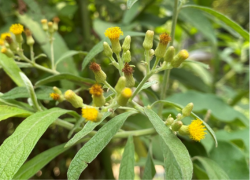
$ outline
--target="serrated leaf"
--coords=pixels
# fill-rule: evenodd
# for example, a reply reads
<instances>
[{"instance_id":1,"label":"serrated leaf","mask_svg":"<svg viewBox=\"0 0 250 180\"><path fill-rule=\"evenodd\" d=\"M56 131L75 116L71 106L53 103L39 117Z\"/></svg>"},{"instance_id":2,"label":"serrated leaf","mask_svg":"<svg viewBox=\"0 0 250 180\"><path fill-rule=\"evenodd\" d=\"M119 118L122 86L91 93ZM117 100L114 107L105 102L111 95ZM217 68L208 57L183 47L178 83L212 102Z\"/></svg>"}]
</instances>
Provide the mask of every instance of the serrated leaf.
<instances>
[{"instance_id":1,"label":"serrated leaf","mask_svg":"<svg viewBox=\"0 0 250 180\"><path fill-rule=\"evenodd\" d=\"M13 58L10 58L5 55L6 54L0 53L0 65L1 65L3 69L8 75L18 86L22 86L24 87L25 85L22 80L21 76L20 76L19 72L21 72L20 68L17 66Z\"/></svg>"},{"instance_id":2,"label":"serrated leaf","mask_svg":"<svg viewBox=\"0 0 250 180\"><path fill-rule=\"evenodd\" d=\"M51 124L60 116L66 113L71 112L69 111L57 108L52 109L36 113L30 116L19 125L11 136L6 139L0 147L0 155L1 153L0 160L0 179L12 179L15 174L25 161L29 155L39 139L49 126Z\"/></svg>"},{"instance_id":3,"label":"serrated leaf","mask_svg":"<svg viewBox=\"0 0 250 180\"><path fill-rule=\"evenodd\" d=\"M119 172L119 180L125 179L134 179L134 150L135 152L133 138L132 136L129 136L128 140L123 153L121 162Z\"/></svg>"},{"instance_id":4,"label":"serrated leaf","mask_svg":"<svg viewBox=\"0 0 250 180\"><path fill-rule=\"evenodd\" d=\"M139 0L127 0L127 8L130 9L133 5L134 3L138 1Z\"/></svg>"},{"instance_id":5,"label":"serrated leaf","mask_svg":"<svg viewBox=\"0 0 250 180\"><path fill-rule=\"evenodd\" d=\"M99 122L94 122L88 121L85 125L82 130L75 134L73 138L72 138L66 143L65 147L69 147L73 145L78 141L84 137L88 134L97 126L111 114L111 112L108 112L104 114L102 118Z\"/></svg>"},{"instance_id":6,"label":"serrated leaf","mask_svg":"<svg viewBox=\"0 0 250 180\"><path fill-rule=\"evenodd\" d=\"M206 128L212 137L215 143L216 148L218 145L218 143L214 132L210 126L197 115L195 113L191 112L191 116L195 118L200 119L206 127ZM183 109L184 107L176 103L174 103L170 101L162 100L161 100L154 102L152 105L152 106L158 103L160 103L167 104L171 106L176 107L179 109ZM185 105L188 104L187 102ZM190 100L189 103L191 102Z\"/></svg>"},{"instance_id":7,"label":"serrated leaf","mask_svg":"<svg viewBox=\"0 0 250 180\"><path fill-rule=\"evenodd\" d=\"M55 63L55 67L56 66L61 62L67 58L73 56L77 54L82 54L87 55L87 52L83 51L79 51L71 50L69 51L68 51L61 55L60 58L57 59Z\"/></svg>"},{"instance_id":8,"label":"serrated leaf","mask_svg":"<svg viewBox=\"0 0 250 180\"><path fill-rule=\"evenodd\" d=\"M18 108L5 105L0 105L0 121L3 120L4 120L10 117L27 117L31 115L32 113L28 111Z\"/></svg>"},{"instance_id":9,"label":"serrated leaf","mask_svg":"<svg viewBox=\"0 0 250 180\"><path fill-rule=\"evenodd\" d=\"M133 112L126 112L124 113L116 116L105 124L77 153L71 162L67 174L69 180L73 180L78 179L83 170L88 166L87 162L88 163L92 162L101 151L102 151L112 138L122 126L123 124L129 116L130 116L135 113Z\"/></svg>"},{"instance_id":10,"label":"serrated leaf","mask_svg":"<svg viewBox=\"0 0 250 180\"><path fill-rule=\"evenodd\" d=\"M210 14L211 15L217 18L222 21L227 25L233 29L241 35L244 39L248 41L249 39L249 34L246 30L245 31L242 27L232 20L224 15L210 8L201 6L191 5L185 5L187 6L183 6L183 8L193 8L198 9Z\"/></svg>"},{"instance_id":11,"label":"serrated leaf","mask_svg":"<svg viewBox=\"0 0 250 180\"><path fill-rule=\"evenodd\" d=\"M93 84L97 81L91 80L93 79L84 78L70 74L64 73L60 73L62 74L50 76L44 79L40 80L34 85L39 86L40 86L45 84L57 81L64 79L65 80L69 80L82 85L89 86L92 84Z\"/></svg>"},{"instance_id":12,"label":"serrated leaf","mask_svg":"<svg viewBox=\"0 0 250 180\"><path fill-rule=\"evenodd\" d=\"M193 159L198 160L202 165L206 171L209 178L210 179L220 179L225 180L229 179L228 175L225 173L223 169L221 169L221 168L217 163L212 160L205 157L201 157L198 156L194 157L193 158Z\"/></svg>"},{"instance_id":13,"label":"serrated leaf","mask_svg":"<svg viewBox=\"0 0 250 180\"><path fill-rule=\"evenodd\" d=\"M193 168L189 153L188 152L186 148L174 133L167 127L166 126L163 121L153 110L144 107L144 111L146 115L149 119L153 125L155 129L162 139L163 140L163 144L164 149L163 151L165 155L164 161L166 174L166 179L184 179L188 180L192 179Z\"/></svg>"},{"instance_id":14,"label":"serrated leaf","mask_svg":"<svg viewBox=\"0 0 250 180\"><path fill-rule=\"evenodd\" d=\"M30 160L25 163L18 171L13 178L14 179L29 179L33 176L41 169L52 160L57 156L67 150L69 149L64 147L65 144L62 144L45 151L39 154Z\"/></svg>"},{"instance_id":15,"label":"serrated leaf","mask_svg":"<svg viewBox=\"0 0 250 180\"><path fill-rule=\"evenodd\" d=\"M154 163L150 154L149 152L148 154L145 166L144 172L142 178L144 180L153 179L154 175L155 177L156 172L155 168Z\"/></svg>"},{"instance_id":16,"label":"serrated leaf","mask_svg":"<svg viewBox=\"0 0 250 180\"><path fill-rule=\"evenodd\" d=\"M103 51L103 42L106 41L109 45L111 44L109 40L107 39L109 38L105 38L105 39L101 41L92 48L84 59L82 65L82 70L86 69L85 68L92 59L98 54ZM125 32L124 31L124 35L120 37L120 40L124 39L127 35L130 35L131 37L136 36L144 36L145 34L145 33L129 31Z\"/></svg>"}]
</instances>

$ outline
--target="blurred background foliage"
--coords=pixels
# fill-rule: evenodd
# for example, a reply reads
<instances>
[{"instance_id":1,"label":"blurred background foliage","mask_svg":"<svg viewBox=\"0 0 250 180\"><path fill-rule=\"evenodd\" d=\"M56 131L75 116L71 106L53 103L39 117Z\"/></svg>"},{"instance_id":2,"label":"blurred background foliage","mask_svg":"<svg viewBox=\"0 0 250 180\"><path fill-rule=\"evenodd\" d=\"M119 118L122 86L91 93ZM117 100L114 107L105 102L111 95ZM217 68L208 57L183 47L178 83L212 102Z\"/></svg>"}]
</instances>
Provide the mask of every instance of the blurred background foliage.
<instances>
[{"instance_id":1,"label":"blurred background foliage","mask_svg":"<svg viewBox=\"0 0 250 180\"><path fill-rule=\"evenodd\" d=\"M185 106L189 102L194 102L194 111L206 120L216 133L220 145L215 149L212 139L208 136L198 144L184 137L180 137L190 152L191 157L196 156L208 157L216 162L228 174L231 179L248 179L249 175L249 88L249 39L244 39L230 27L216 18L197 9L183 8L180 12L177 24L174 45L177 50L185 48L190 52L190 59L198 63L184 63L182 67L171 71L170 82L167 99ZM173 5L172 0L139 0L128 10L126 0L15 0L1 1L0 2L0 33L6 32L13 23L21 23L32 30L37 43L34 47L35 54L44 53L50 55L39 24L42 17L50 20L57 15L60 19L59 30L55 37L55 58L69 50L90 51L92 47L105 38L104 33L107 28L113 26L120 26L124 32L145 32L149 29L155 31L156 36L164 32L170 33ZM82 174L80 178L95 179L111 179L117 176L117 167L121 159L121 154L126 141L121 139L112 141L96 159L89 166ZM249 32L249 2L240 0L190 0L188 3L212 8L232 19ZM65 179L68 166L81 144L68 150L54 159L32 178L36 179ZM29 158L31 158L47 149L66 142L68 131L59 127L52 126L41 138ZM153 152L154 162L157 166L162 164L163 159L157 135L152 140L144 137L135 139L137 165L145 164L148 144L153 141ZM81 67L85 55L79 53L59 64L59 71L95 79L87 67L82 72ZM137 65L134 76L138 83L143 77L144 68L139 62L144 59L142 44L143 36L133 36L131 50L133 64ZM141 96L141 104L147 105L159 98L159 86L162 80L162 74L151 79L159 82L146 90ZM109 60L100 52L93 60L101 64L106 73L110 84L115 85L119 75L115 69L109 66ZM20 123L20 119L13 118L7 121L0 121L0 144L9 136ZM134 129L151 127L150 122L141 115L129 119L125 125L127 129ZM17 85L0 69L1 80L0 85L0 92L6 93ZM50 75L33 68L22 68L33 83ZM194 179L209 179L205 170L198 161L194 161ZM49 84L53 86L57 86L65 89L80 87L66 81ZM178 114L177 110L170 107L165 107L163 112L164 118L171 114ZM79 92L86 103L90 103L91 99L87 90ZM45 66L49 66L49 60L41 57L37 62ZM54 107L54 103L47 100L43 102L46 107ZM70 104L63 103L58 106L69 109L73 109ZM155 179L161 179L163 175L159 167ZM138 166L137 180L144 169ZM25 54L29 56L28 46L24 45ZM187 118L183 122L188 123L193 119ZM155 47L159 39L155 38Z\"/></svg>"}]
</instances>

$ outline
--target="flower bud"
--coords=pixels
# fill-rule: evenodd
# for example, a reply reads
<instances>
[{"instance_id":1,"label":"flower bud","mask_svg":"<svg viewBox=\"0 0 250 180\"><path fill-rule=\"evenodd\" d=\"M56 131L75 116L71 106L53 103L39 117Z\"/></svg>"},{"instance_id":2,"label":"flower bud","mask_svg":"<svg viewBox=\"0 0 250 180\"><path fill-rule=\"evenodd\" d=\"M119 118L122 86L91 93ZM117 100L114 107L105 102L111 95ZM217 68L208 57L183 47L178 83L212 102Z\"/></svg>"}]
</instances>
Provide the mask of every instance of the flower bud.
<instances>
[{"instance_id":1,"label":"flower bud","mask_svg":"<svg viewBox=\"0 0 250 180\"><path fill-rule=\"evenodd\" d=\"M10 58L14 57L14 55L11 50L5 47L2 47L1 52L2 53L9 57Z\"/></svg>"},{"instance_id":2,"label":"flower bud","mask_svg":"<svg viewBox=\"0 0 250 180\"><path fill-rule=\"evenodd\" d=\"M51 93L50 96L53 97L51 98L60 102L64 101L65 99L61 91L61 90L54 86L53 89L54 93Z\"/></svg>"},{"instance_id":3,"label":"flower bud","mask_svg":"<svg viewBox=\"0 0 250 180\"><path fill-rule=\"evenodd\" d=\"M189 130L189 126L185 125L182 125L178 132L180 135L190 135Z\"/></svg>"},{"instance_id":4,"label":"flower bud","mask_svg":"<svg viewBox=\"0 0 250 180\"><path fill-rule=\"evenodd\" d=\"M122 72L124 72L124 75L126 79L126 87L134 87L135 83L135 81L133 75L133 68L131 67L130 66L128 63L125 63L124 68L123 67Z\"/></svg>"},{"instance_id":5,"label":"flower bud","mask_svg":"<svg viewBox=\"0 0 250 180\"><path fill-rule=\"evenodd\" d=\"M16 39L16 42L21 43L23 42L22 34L23 30L23 26L20 24L13 24L12 26L11 24L10 31L15 35Z\"/></svg>"},{"instance_id":6,"label":"flower bud","mask_svg":"<svg viewBox=\"0 0 250 180\"><path fill-rule=\"evenodd\" d=\"M97 122L101 120L102 114L94 107L88 106L83 108L82 109L82 117L86 119L88 121Z\"/></svg>"},{"instance_id":7,"label":"flower bud","mask_svg":"<svg viewBox=\"0 0 250 180\"><path fill-rule=\"evenodd\" d=\"M100 107L104 105L105 103L105 99L103 95L103 91L101 85L97 84L94 84L90 89L89 91L91 95L92 93L93 102L95 106Z\"/></svg>"},{"instance_id":8,"label":"flower bud","mask_svg":"<svg viewBox=\"0 0 250 180\"><path fill-rule=\"evenodd\" d=\"M26 29L25 32L27 39L27 44L31 46L35 43L34 39L33 39L31 31L28 29Z\"/></svg>"},{"instance_id":9,"label":"flower bud","mask_svg":"<svg viewBox=\"0 0 250 180\"><path fill-rule=\"evenodd\" d=\"M128 34L128 37L127 35L124 41L122 46L123 52L125 52L130 49L131 38Z\"/></svg>"},{"instance_id":10,"label":"flower bud","mask_svg":"<svg viewBox=\"0 0 250 180\"><path fill-rule=\"evenodd\" d=\"M175 119L179 121L183 119L183 117L181 113L178 113L176 117L177 118Z\"/></svg>"},{"instance_id":11,"label":"flower bud","mask_svg":"<svg viewBox=\"0 0 250 180\"><path fill-rule=\"evenodd\" d=\"M103 49L104 47L103 53L104 51L105 56L110 57L112 56L113 52L108 43L107 42L103 42Z\"/></svg>"},{"instance_id":12,"label":"flower bud","mask_svg":"<svg viewBox=\"0 0 250 180\"><path fill-rule=\"evenodd\" d=\"M58 31L58 24L60 20L58 17L54 17L53 20L54 24L53 22L53 27L54 31Z\"/></svg>"},{"instance_id":13,"label":"flower bud","mask_svg":"<svg viewBox=\"0 0 250 180\"><path fill-rule=\"evenodd\" d=\"M188 105L182 109L182 113L184 117L190 116L191 113L194 105L193 103L188 103L190 104L186 104Z\"/></svg>"},{"instance_id":14,"label":"flower bud","mask_svg":"<svg viewBox=\"0 0 250 180\"><path fill-rule=\"evenodd\" d=\"M115 91L116 90L119 95L124 88L125 88L126 84L126 78L123 76L121 76L118 81L115 87Z\"/></svg>"},{"instance_id":15,"label":"flower bud","mask_svg":"<svg viewBox=\"0 0 250 180\"><path fill-rule=\"evenodd\" d=\"M189 56L189 54L187 50L181 50L174 58L172 62L171 60L171 65L175 68L179 67L183 61L187 59Z\"/></svg>"},{"instance_id":16,"label":"flower bud","mask_svg":"<svg viewBox=\"0 0 250 180\"><path fill-rule=\"evenodd\" d=\"M117 102L120 106L125 106L127 103L130 97L132 97L132 90L129 88L124 88L121 93L118 97Z\"/></svg>"},{"instance_id":17,"label":"flower bud","mask_svg":"<svg viewBox=\"0 0 250 180\"><path fill-rule=\"evenodd\" d=\"M48 22L48 33L49 31L50 35L53 35L54 31L53 24L53 22Z\"/></svg>"},{"instance_id":18,"label":"flower bud","mask_svg":"<svg viewBox=\"0 0 250 180\"><path fill-rule=\"evenodd\" d=\"M17 49L17 45L16 44L11 37L7 36L5 39L9 45L9 47L14 53Z\"/></svg>"},{"instance_id":19,"label":"flower bud","mask_svg":"<svg viewBox=\"0 0 250 180\"><path fill-rule=\"evenodd\" d=\"M174 131L178 131L181 127L183 124L181 121L175 121L171 126L172 130Z\"/></svg>"},{"instance_id":20,"label":"flower bud","mask_svg":"<svg viewBox=\"0 0 250 180\"><path fill-rule=\"evenodd\" d=\"M75 94L76 93L71 90L67 90L64 95L65 99L71 103L75 108L78 108L83 106L83 101L81 97Z\"/></svg>"},{"instance_id":21,"label":"flower bud","mask_svg":"<svg viewBox=\"0 0 250 180\"><path fill-rule=\"evenodd\" d=\"M90 66L90 68L93 72L95 74L95 78L98 83L104 83L106 80L106 75L102 70L99 64L98 64L94 62L92 62Z\"/></svg>"},{"instance_id":22,"label":"flower bud","mask_svg":"<svg viewBox=\"0 0 250 180\"><path fill-rule=\"evenodd\" d=\"M146 33L145 38L143 44L144 49L149 50L153 47L153 41L154 35L154 31L148 30Z\"/></svg>"},{"instance_id":23,"label":"flower bud","mask_svg":"<svg viewBox=\"0 0 250 180\"><path fill-rule=\"evenodd\" d=\"M156 52L152 49L150 49L149 52L149 56L152 57L155 53Z\"/></svg>"},{"instance_id":24,"label":"flower bud","mask_svg":"<svg viewBox=\"0 0 250 180\"><path fill-rule=\"evenodd\" d=\"M47 19L42 19L41 21L43 30L46 31L48 31L48 28Z\"/></svg>"},{"instance_id":25,"label":"flower bud","mask_svg":"<svg viewBox=\"0 0 250 180\"><path fill-rule=\"evenodd\" d=\"M164 61L167 62L171 62L173 60L175 53L175 48L173 46L169 46L171 47L168 47L167 51L164 57Z\"/></svg>"},{"instance_id":26,"label":"flower bud","mask_svg":"<svg viewBox=\"0 0 250 180\"><path fill-rule=\"evenodd\" d=\"M131 54L129 50L128 50L123 54L123 58L124 62L129 63L131 60Z\"/></svg>"},{"instance_id":27,"label":"flower bud","mask_svg":"<svg viewBox=\"0 0 250 180\"><path fill-rule=\"evenodd\" d=\"M115 54L119 54L121 51L121 46L119 40L120 35L123 35L123 33L119 27L111 27L113 28L108 28L105 32L105 36L107 36L110 40L112 45L112 49Z\"/></svg>"},{"instance_id":28,"label":"flower bud","mask_svg":"<svg viewBox=\"0 0 250 180\"><path fill-rule=\"evenodd\" d=\"M174 122L174 118L170 117L169 116L165 122L166 125L169 126Z\"/></svg>"},{"instance_id":29,"label":"flower bud","mask_svg":"<svg viewBox=\"0 0 250 180\"><path fill-rule=\"evenodd\" d=\"M163 58L165 54L166 50L166 48L168 44L171 39L171 37L166 33L164 33L160 35L160 41L156 49L155 50L155 56L159 58Z\"/></svg>"}]
</instances>

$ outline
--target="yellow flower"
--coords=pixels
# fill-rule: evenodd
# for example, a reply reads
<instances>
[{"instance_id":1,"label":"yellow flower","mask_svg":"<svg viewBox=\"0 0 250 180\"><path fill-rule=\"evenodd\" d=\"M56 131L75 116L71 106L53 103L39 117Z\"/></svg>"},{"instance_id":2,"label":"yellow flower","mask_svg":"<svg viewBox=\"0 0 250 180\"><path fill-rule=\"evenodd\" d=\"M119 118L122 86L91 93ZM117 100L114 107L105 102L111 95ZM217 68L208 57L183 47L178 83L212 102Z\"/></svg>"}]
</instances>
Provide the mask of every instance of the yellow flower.
<instances>
[{"instance_id":1,"label":"yellow flower","mask_svg":"<svg viewBox=\"0 0 250 180\"><path fill-rule=\"evenodd\" d=\"M22 25L20 24L13 24L10 28L10 30L13 34L17 35L21 34L24 30Z\"/></svg>"},{"instance_id":2,"label":"yellow flower","mask_svg":"<svg viewBox=\"0 0 250 180\"><path fill-rule=\"evenodd\" d=\"M87 120L92 121L96 121L98 116L98 110L96 108L86 107L87 108L82 108L82 117L83 117Z\"/></svg>"},{"instance_id":3,"label":"yellow flower","mask_svg":"<svg viewBox=\"0 0 250 180\"><path fill-rule=\"evenodd\" d=\"M190 138L196 141L199 141L205 138L206 130L205 126L204 126L202 121L199 119L195 120L193 120L191 124L188 126L188 130L190 134Z\"/></svg>"},{"instance_id":4,"label":"yellow flower","mask_svg":"<svg viewBox=\"0 0 250 180\"><path fill-rule=\"evenodd\" d=\"M90 88L89 92L91 92L89 93L95 96L100 96L104 93L103 92L101 85L97 84L95 84Z\"/></svg>"},{"instance_id":5,"label":"yellow flower","mask_svg":"<svg viewBox=\"0 0 250 180\"><path fill-rule=\"evenodd\" d=\"M2 33L1 35L1 39L4 40L5 40L7 36L10 37L11 37L11 34L9 33Z\"/></svg>"},{"instance_id":6,"label":"yellow flower","mask_svg":"<svg viewBox=\"0 0 250 180\"><path fill-rule=\"evenodd\" d=\"M123 33L120 28L121 27L110 27L112 28L108 28L105 32L106 33L104 33L106 37L107 37L111 40L115 39L119 39L120 35L123 35Z\"/></svg>"},{"instance_id":7,"label":"yellow flower","mask_svg":"<svg viewBox=\"0 0 250 180\"><path fill-rule=\"evenodd\" d=\"M4 40L0 39L0 46L3 46L4 44Z\"/></svg>"},{"instance_id":8,"label":"yellow flower","mask_svg":"<svg viewBox=\"0 0 250 180\"><path fill-rule=\"evenodd\" d=\"M52 93L51 92L50 97L55 100L59 100L60 99L60 95L56 93Z\"/></svg>"},{"instance_id":9,"label":"yellow flower","mask_svg":"<svg viewBox=\"0 0 250 180\"><path fill-rule=\"evenodd\" d=\"M5 54L7 52L7 48L3 47L1 50L1 53Z\"/></svg>"},{"instance_id":10,"label":"yellow flower","mask_svg":"<svg viewBox=\"0 0 250 180\"><path fill-rule=\"evenodd\" d=\"M171 42L171 37L166 33L164 33L160 35L160 43L165 44L163 45L167 45L170 40Z\"/></svg>"},{"instance_id":11,"label":"yellow flower","mask_svg":"<svg viewBox=\"0 0 250 180\"><path fill-rule=\"evenodd\" d=\"M122 94L122 96L126 98L130 98L131 97L133 93L131 89L129 88L124 88L121 94Z\"/></svg>"}]
</instances>

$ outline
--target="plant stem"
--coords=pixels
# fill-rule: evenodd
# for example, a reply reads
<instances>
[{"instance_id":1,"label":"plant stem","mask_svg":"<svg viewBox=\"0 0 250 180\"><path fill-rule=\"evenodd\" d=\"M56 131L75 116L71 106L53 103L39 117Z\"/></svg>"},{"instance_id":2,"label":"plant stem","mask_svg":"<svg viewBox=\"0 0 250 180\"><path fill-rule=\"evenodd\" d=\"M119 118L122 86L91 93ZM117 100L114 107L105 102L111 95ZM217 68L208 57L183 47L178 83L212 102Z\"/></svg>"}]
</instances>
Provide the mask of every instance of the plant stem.
<instances>
[{"instance_id":1,"label":"plant stem","mask_svg":"<svg viewBox=\"0 0 250 180\"><path fill-rule=\"evenodd\" d=\"M51 37L50 43L51 57L51 69L54 70L55 70L54 56L54 52L53 41L53 37Z\"/></svg>"},{"instance_id":2,"label":"plant stem","mask_svg":"<svg viewBox=\"0 0 250 180\"><path fill-rule=\"evenodd\" d=\"M161 59L157 57L153 66L152 69L153 71L155 69L160 60Z\"/></svg>"},{"instance_id":3,"label":"plant stem","mask_svg":"<svg viewBox=\"0 0 250 180\"><path fill-rule=\"evenodd\" d=\"M145 55L145 59L147 64L146 71L147 75L150 71L150 63L149 50L145 50L144 55Z\"/></svg>"},{"instance_id":4,"label":"plant stem","mask_svg":"<svg viewBox=\"0 0 250 180\"><path fill-rule=\"evenodd\" d=\"M34 62L34 56L33 45L30 45L30 51L31 61Z\"/></svg>"},{"instance_id":5,"label":"plant stem","mask_svg":"<svg viewBox=\"0 0 250 180\"><path fill-rule=\"evenodd\" d=\"M117 93L115 89L106 81L105 80L104 85L105 85L112 91L116 94Z\"/></svg>"},{"instance_id":6,"label":"plant stem","mask_svg":"<svg viewBox=\"0 0 250 180\"><path fill-rule=\"evenodd\" d=\"M116 54L116 55L118 62L119 66L119 70L120 76L123 76L123 71L122 73L123 66L124 66L120 56L120 54Z\"/></svg>"}]
</instances>

